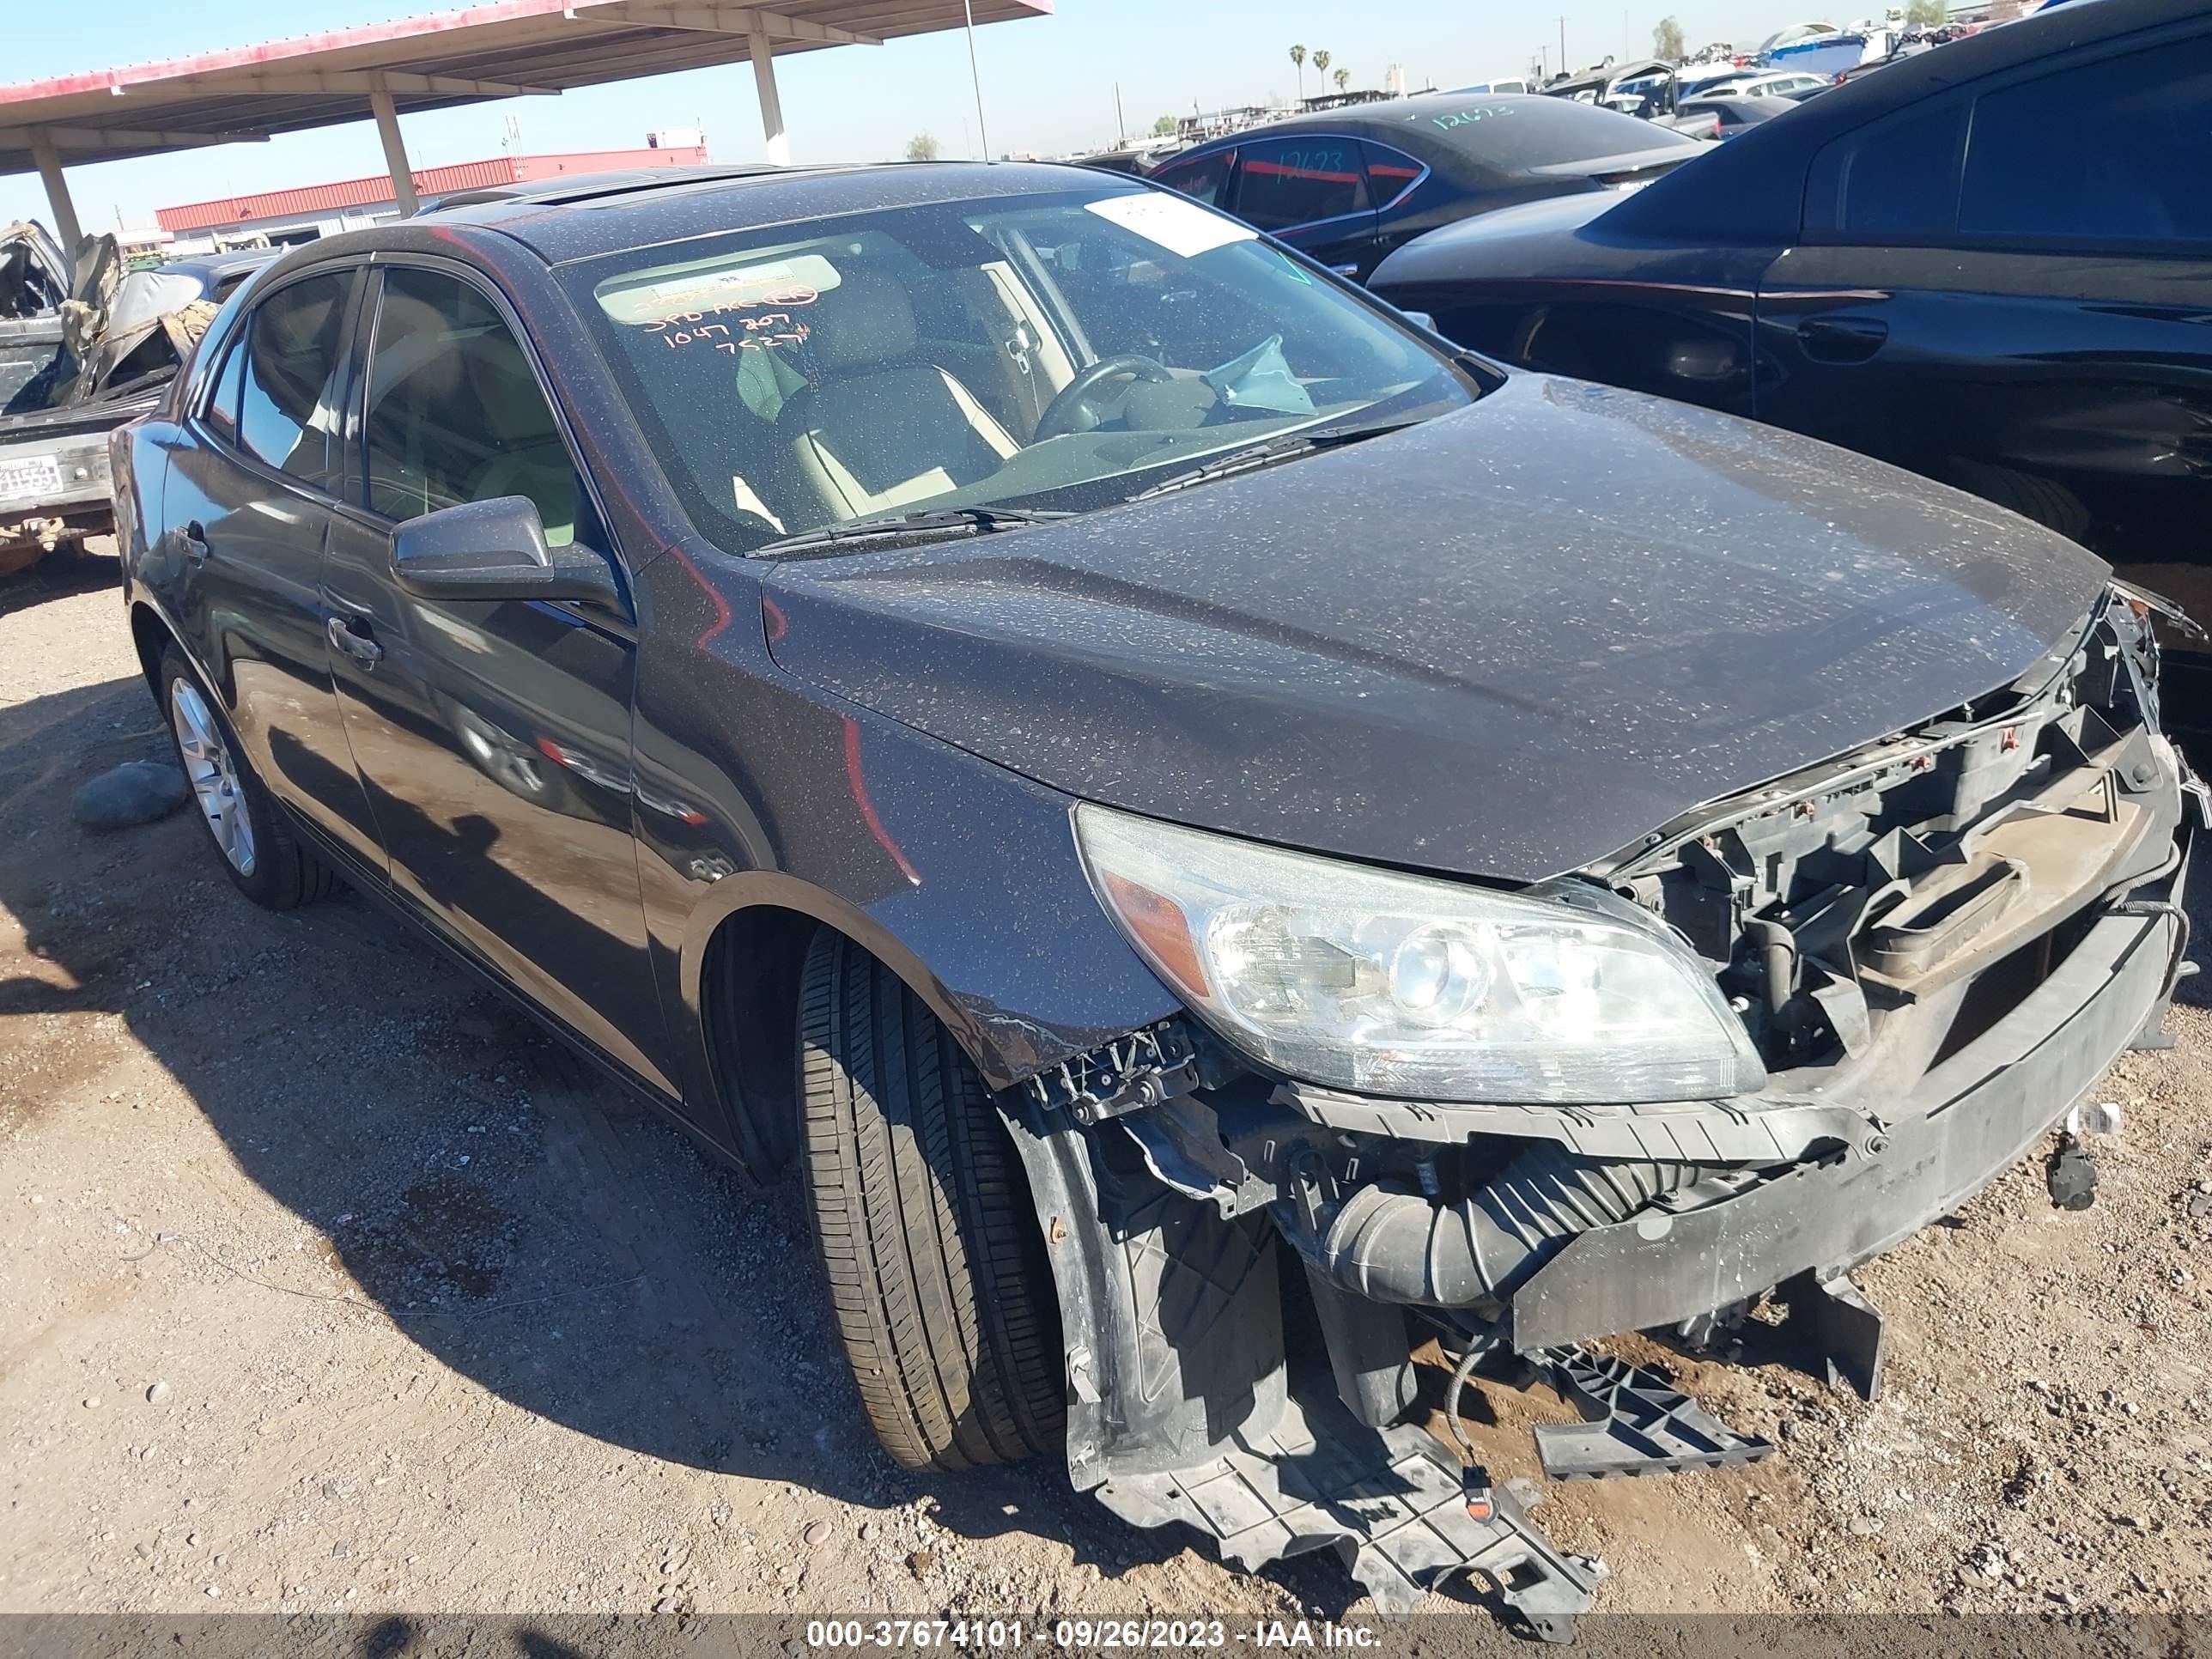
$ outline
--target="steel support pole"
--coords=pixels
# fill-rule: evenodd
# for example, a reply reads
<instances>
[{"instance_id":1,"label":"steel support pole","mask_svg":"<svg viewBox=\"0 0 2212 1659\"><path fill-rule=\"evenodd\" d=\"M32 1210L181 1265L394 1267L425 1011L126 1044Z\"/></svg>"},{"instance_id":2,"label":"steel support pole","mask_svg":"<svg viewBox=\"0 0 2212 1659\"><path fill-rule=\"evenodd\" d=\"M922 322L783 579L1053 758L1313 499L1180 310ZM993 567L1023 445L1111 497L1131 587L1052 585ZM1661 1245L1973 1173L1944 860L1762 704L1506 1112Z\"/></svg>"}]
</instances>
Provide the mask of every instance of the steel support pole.
<instances>
[{"instance_id":1,"label":"steel support pole","mask_svg":"<svg viewBox=\"0 0 2212 1659\"><path fill-rule=\"evenodd\" d=\"M792 158L775 74L770 39L764 28L757 26L749 32L749 45L753 64L768 161L775 167L789 166Z\"/></svg>"},{"instance_id":2,"label":"steel support pole","mask_svg":"<svg viewBox=\"0 0 2212 1659\"><path fill-rule=\"evenodd\" d=\"M413 216L420 207L392 95L389 91L372 91L370 100L394 191L394 198L403 216Z\"/></svg>"},{"instance_id":3,"label":"steel support pole","mask_svg":"<svg viewBox=\"0 0 2212 1659\"><path fill-rule=\"evenodd\" d=\"M57 147L51 135L43 129L32 130L31 145L37 168L44 185L64 258L73 263L82 233Z\"/></svg>"}]
</instances>

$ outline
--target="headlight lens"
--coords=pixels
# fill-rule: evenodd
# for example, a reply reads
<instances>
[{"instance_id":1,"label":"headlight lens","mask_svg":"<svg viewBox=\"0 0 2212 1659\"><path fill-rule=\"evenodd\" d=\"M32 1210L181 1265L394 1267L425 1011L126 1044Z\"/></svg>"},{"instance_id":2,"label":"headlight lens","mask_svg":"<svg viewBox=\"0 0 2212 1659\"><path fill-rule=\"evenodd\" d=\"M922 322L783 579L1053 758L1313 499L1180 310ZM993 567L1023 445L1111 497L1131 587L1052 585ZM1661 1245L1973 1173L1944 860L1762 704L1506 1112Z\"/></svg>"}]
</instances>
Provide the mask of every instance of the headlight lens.
<instances>
[{"instance_id":1,"label":"headlight lens","mask_svg":"<svg viewBox=\"0 0 2212 1659\"><path fill-rule=\"evenodd\" d=\"M1711 1098L1757 1090L1765 1075L1742 1022L1730 1011L1705 966L1669 934L1559 903L1386 872L1151 821L1084 804L1075 812L1078 844L1097 892L1137 950L1231 1043L1290 1076L1389 1096L1492 1103L1602 1103Z\"/></svg>"}]
</instances>

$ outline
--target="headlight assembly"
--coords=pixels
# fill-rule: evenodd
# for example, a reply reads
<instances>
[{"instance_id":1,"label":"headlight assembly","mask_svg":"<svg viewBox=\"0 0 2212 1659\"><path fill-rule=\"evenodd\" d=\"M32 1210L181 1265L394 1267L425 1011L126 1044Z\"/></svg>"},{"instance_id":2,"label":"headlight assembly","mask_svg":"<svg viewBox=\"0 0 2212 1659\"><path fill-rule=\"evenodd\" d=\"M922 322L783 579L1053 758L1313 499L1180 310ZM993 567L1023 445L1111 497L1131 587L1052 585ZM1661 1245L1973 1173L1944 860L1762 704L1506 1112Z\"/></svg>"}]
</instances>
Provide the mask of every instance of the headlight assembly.
<instances>
[{"instance_id":1,"label":"headlight assembly","mask_svg":"<svg viewBox=\"0 0 2212 1659\"><path fill-rule=\"evenodd\" d=\"M1085 804L1074 814L1079 848L1097 893L1133 945L1198 1015L1243 1052L1294 1078L1389 1096L1488 1103L1602 1103L1715 1098L1757 1090L1765 1075L1748 1035L1699 959L1662 929L1461 884L1399 875L1143 819Z\"/></svg>"}]
</instances>

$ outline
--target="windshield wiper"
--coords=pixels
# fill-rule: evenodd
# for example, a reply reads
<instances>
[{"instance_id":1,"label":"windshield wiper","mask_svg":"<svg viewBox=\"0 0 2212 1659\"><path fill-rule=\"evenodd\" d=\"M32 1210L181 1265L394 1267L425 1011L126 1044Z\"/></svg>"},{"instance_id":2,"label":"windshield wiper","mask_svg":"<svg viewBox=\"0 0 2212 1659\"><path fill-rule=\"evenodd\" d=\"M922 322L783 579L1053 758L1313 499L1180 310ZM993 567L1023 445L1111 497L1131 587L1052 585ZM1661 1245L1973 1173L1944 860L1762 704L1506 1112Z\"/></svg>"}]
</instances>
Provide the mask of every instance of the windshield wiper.
<instances>
[{"instance_id":1,"label":"windshield wiper","mask_svg":"<svg viewBox=\"0 0 2212 1659\"><path fill-rule=\"evenodd\" d=\"M902 540L916 542L985 534L1024 526L1056 521L1077 516L1073 512L964 506L875 515L832 524L774 540L751 550L750 557L781 557L844 550L855 544Z\"/></svg>"},{"instance_id":2,"label":"windshield wiper","mask_svg":"<svg viewBox=\"0 0 2212 1659\"><path fill-rule=\"evenodd\" d=\"M1128 501L1144 501L1233 474L1263 468L1305 455L1405 429L1422 422L1418 420L1400 420L1287 434L1236 451L1136 493Z\"/></svg>"}]
</instances>

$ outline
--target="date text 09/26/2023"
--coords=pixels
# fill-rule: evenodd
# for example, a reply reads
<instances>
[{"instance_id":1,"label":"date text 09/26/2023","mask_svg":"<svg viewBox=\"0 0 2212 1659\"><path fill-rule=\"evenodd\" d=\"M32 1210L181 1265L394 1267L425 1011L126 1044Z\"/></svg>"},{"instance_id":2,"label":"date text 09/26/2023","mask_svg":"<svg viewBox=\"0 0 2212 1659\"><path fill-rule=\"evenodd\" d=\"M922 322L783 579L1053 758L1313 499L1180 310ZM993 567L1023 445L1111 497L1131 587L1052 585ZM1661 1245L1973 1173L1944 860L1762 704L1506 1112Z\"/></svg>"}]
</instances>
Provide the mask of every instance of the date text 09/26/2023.
<instances>
[{"instance_id":1,"label":"date text 09/26/2023","mask_svg":"<svg viewBox=\"0 0 2212 1659\"><path fill-rule=\"evenodd\" d=\"M1379 1638L1368 1626L1302 1620L1259 1621L1248 1627L1232 1628L1220 1620L1061 1619L1047 1625L1029 1624L1019 1619L956 1619L826 1620L808 1621L805 1643L816 1649L926 1649L1010 1650L1032 1644L1068 1650L1215 1649L1236 1645L1261 1649L1366 1649L1378 1645Z\"/></svg>"}]
</instances>

